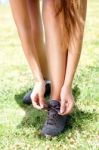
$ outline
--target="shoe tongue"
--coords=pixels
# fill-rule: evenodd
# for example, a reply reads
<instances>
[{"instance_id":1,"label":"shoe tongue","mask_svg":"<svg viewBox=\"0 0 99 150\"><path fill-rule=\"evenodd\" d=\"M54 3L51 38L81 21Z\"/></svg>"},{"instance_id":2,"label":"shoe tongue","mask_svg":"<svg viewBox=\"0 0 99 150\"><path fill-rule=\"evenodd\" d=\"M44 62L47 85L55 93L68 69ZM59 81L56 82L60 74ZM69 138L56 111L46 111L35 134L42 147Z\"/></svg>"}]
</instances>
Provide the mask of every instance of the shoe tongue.
<instances>
[{"instance_id":1,"label":"shoe tongue","mask_svg":"<svg viewBox=\"0 0 99 150\"><path fill-rule=\"evenodd\" d=\"M56 100L50 100L49 103L50 106L53 107L58 113L60 110L60 102Z\"/></svg>"}]
</instances>

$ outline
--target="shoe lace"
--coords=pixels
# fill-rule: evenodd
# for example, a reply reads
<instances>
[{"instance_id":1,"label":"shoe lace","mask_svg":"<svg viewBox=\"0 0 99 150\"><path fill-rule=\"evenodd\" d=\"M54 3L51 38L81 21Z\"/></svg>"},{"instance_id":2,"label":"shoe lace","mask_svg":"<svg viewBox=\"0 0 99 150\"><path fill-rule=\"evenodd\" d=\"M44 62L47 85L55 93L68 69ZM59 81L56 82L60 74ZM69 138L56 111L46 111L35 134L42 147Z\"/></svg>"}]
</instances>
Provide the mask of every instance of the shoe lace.
<instances>
[{"instance_id":1,"label":"shoe lace","mask_svg":"<svg viewBox=\"0 0 99 150\"><path fill-rule=\"evenodd\" d=\"M56 123L58 115L59 106L53 107L49 105L48 109L48 113L47 124L54 125L56 125Z\"/></svg>"}]
</instances>

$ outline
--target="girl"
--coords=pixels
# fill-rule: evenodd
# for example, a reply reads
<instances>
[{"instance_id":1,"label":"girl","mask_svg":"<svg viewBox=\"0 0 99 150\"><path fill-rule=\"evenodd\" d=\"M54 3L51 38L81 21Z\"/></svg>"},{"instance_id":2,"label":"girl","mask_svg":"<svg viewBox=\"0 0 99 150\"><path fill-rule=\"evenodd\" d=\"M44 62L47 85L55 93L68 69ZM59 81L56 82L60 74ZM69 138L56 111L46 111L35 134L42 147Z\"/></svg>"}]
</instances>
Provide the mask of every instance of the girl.
<instances>
[{"instance_id":1,"label":"girl","mask_svg":"<svg viewBox=\"0 0 99 150\"><path fill-rule=\"evenodd\" d=\"M40 12L40 0L10 0L13 15L18 31L21 40L25 55L32 71L34 79L34 87L31 96L32 103L34 107L40 110L47 107L48 111L48 115L42 130L42 135L48 135L55 136L61 133L64 129L67 118L67 114L70 114L73 108L74 104L74 98L72 94L72 84L74 76L78 63L80 57L83 35L84 27L84 23L86 12L87 0L43 0L42 18ZM51 80L51 94L49 102L47 106L44 96L46 91L46 84L44 79ZM43 29L42 22L43 20L45 35L45 44L43 39Z\"/></svg>"}]
</instances>

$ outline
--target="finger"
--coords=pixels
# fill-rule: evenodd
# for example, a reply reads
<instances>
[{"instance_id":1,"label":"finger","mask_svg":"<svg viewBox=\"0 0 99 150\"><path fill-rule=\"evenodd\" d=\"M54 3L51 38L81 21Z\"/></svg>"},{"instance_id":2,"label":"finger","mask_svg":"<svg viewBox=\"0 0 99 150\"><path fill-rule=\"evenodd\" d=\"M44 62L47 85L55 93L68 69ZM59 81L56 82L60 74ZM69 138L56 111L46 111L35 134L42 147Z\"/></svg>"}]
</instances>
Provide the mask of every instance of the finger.
<instances>
[{"instance_id":1,"label":"finger","mask_svg":"<svg viewBox=\"0 0 99 150\"><path fill-rule=\"evenodd\" d=\"M33 107L40 110L41 108L38 103L39 100L37 95L33 96L32 94L31 98Z\"/></svg>"},{"instance_id":2,"label":"finger","mask_svg":"<svg viewBox=\"0 0 99 150\"><path fill-rule=\"evenodd\" d=\"M39 101L41 109L43 109L45 106L45 99L43 95L39 95Z\"/></svg>"},{"instance_id":3,"label":"finger","mask_svg":"<svg viewBox=\"0 0 99 150\"><path fill-rule=\"evenodd\" d=\"M34 107L35 108L39 110L41 110L41 108L34 100L33 103L32 103Z\"/></svg>"},{"instance_id":4,"label":"finger","mask_svg":"<svg viewBox=\"0 0 99 150\"><path fill-rule=\"evenodd\" d=\"M66 108L66 110L63 114L63 115L67 115L71 113L73 109L73 103L71 102L67 102L69 103L65 104Z\"/></svg>"},{"instance_id":5,"label":"finger","mask_svg":"<svg viewBox=\"0 0 99 150\"><path fill-rule=\"evenodd\" d=\"M61 100L61 101L60 113L63 114L64 113L66 108L65 105L65 100Z\"/></svg>"},{"instance_id":6,"label":"finger","mask_svg":"<svg viewBox=\"0 0 99 150\"><path fill-rule=\"evenodd\" d=\"M65 105L64 103L64 112L63 110L62 114L60 110L60 115L64 115L66 111L67 107L66 103Z\"/></svg>"}]
</instances>

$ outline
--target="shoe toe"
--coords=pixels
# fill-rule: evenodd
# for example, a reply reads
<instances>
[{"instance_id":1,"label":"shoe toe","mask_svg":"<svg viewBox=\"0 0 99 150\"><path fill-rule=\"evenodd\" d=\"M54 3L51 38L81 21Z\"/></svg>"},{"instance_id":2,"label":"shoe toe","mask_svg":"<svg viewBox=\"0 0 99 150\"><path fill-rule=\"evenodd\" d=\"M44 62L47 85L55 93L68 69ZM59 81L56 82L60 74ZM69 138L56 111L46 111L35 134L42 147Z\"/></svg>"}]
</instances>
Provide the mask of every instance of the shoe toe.
<instances>
[{"instance_id":1,"label":"shoe toe","mask_svg":"<svg viewBox=\"0 0 99 150\"><path fill-rule=\"evenodd\" d=\"M30 96L32 92L33 91L29 91L23 98L23 102L26 104L31 104L32 102Z\"/></svg>"},{"instance_id":2,"label":"shoe toe","mask_svg":"<svg viewBox=\"0 0 99 150\"><path fill-rule=\"evenodd\" d=\"M45 136L56 136L62 131L59 131L59 129L50 125L46 126L48 127L43 127L43 128L41 132L41 134L43 134Z\"/></svg>"}]
</instances>

